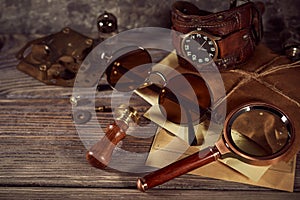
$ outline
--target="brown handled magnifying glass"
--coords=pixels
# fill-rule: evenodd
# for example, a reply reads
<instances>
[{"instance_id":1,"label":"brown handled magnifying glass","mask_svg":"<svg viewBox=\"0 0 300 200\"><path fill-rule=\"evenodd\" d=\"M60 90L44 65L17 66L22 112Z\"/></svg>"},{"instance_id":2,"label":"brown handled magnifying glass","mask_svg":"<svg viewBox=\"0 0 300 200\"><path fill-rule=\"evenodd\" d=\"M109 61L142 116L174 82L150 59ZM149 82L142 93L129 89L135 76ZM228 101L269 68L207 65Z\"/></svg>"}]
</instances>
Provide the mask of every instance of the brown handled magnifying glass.
<instances>
[{"instance_id":1,"label":"brown handled magnifying glass","mask_svg":"<svg viewBox=\"0 0 300 200\"><path fill-rule=\"evenodd\" d=\"M146 87L159 94L159 103L162 109L162 112L168 120L175 123L189 126L189 140L190 144L195 145L197 142L193 127L193 122L198 124L210 106L210 94L204 80L199 75L190 73L180 74L168 80L166 84L162 86L154 83L147 83L147 78L151 72L151 56L145 49L138 47L127 47L127 49L121 49L120 52L126 52L125 54L119 53L117 58L113 60L106 71L107 80L111 87L118 91L125 92L132 91L141 87ZM135 122L137 118L136 111L129 107L122 111L124 111L128 115L124 121L124 117L116 119L112 124L108 126L105 136L90 148L86 155L88 162L95 167L103 169L107 166L111 158L113 150L118 143L126 136L126 131L128 128L130 119Z\"/></svg>"},{"instance_id":2,"label":"brown handled magnifying glass","mask_svg":"<svg viewBox=\"0 0 300 200\"><path fill-rule=\"evenodd\" d=\"M137 180L137 188L143 192L158 185L162 184L174 178L187 173L193 170L222 158L229 156L234 156L247 163L260 166L274 164L282 160L294 152L289 151L295 140L295 136L294 129L287 115L276 107L265 103L255 102L241 106L229 114L225 121L222 137L217 141L213 147L209 147L187 157L149 174Z\"/></svg>"}]
</instances>

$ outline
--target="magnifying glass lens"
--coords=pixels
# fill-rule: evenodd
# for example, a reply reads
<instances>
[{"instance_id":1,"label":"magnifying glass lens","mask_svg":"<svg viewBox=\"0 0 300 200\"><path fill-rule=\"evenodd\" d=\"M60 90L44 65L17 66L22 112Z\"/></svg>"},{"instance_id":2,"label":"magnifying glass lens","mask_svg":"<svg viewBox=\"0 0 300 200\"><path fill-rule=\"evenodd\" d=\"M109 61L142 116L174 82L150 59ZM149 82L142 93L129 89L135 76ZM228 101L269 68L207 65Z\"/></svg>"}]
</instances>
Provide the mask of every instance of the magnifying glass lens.
<instances>
[{"instance_id":1,"label":"magnifying glass lens","mask_svg":"<svg viewBox=\"0 0 300 200\"><path fill-rule=\"evenodd\" d=\"M159 103L161 107L161 111L164 116L170 121L174 123L181 124L185 124L193 122L198 122L201 116L203 111L209 108L211 104L209 91L206 85L204 80L199 76L194 74L187 73L176 76L168 81L167 85L164 87L159 95Z\"/></svg>"},{"instance_id":2,"label":"magnifying glass lens","mask_svg":"<svg viewBox=\"0 0 300 200\"><path fill-rule=\"evenodd\" d=\"M108 83L118 91L127 91L125 92L131 91L135 89L143 83L148 75L147 72L151 70L148 64L152 62L150 54L144 49L138 48L130 51L122 55L110 64L106 71L107 79Z\"/></svg>"},{"instance_id":3,"label":"magnifying glass lens","mask_svg":"<svg viewBox=\"0 0 300 200\"><path fill-rule=\"evenodd\" d=\"M231 126L231 138L234 144L239 150L248 155L257 157L262 156L269 156L274 154L280 151L284 147L288 144L290 137L290 131L289 127L288 120L285 116L275 111L270 112L269 110L263 109L251 109L247 108L236 115L232 121Z\"/></svg>"}]
</instances>

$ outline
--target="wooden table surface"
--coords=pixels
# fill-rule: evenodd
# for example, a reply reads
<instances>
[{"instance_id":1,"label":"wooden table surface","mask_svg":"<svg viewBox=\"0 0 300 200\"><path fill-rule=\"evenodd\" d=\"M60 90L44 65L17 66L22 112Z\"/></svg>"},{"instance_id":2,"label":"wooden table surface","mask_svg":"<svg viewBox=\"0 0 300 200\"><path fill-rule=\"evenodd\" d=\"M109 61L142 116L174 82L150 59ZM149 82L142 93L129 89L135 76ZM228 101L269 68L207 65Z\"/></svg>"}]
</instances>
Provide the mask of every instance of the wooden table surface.
<instances>
[{"instance_id":1,"label":"wooden table surface","mask_svg":"<svg viewBox=\"0 0 300 200\"><path fill-rule=\"evenodd\" d=\"M293 193L286 192L231 182L190 175L184 175L145 193L139 192L136 188L136 179L139 175L131 173L119 172L115 170L101 170L93 168L86 162L85 157L86 150L77 133L72 118L72 109L69 100L73 89L54 86L48 86L17 70L16 66L18 62L14 55L25 43L25 38L21 36L5 36L5 44L0 53L0 155L0 199L133 199L163 199L167 198L184 199L289 199L300 199L300 156L298 156L295 184ZM151 144L151 138L138 144L143 149L149 149ZM107 124L110 120L103 120L103 125ZM104 103L108 95L103 94ZM130 138L124 144L130 143Z\"/></svg>"}]
</instances>

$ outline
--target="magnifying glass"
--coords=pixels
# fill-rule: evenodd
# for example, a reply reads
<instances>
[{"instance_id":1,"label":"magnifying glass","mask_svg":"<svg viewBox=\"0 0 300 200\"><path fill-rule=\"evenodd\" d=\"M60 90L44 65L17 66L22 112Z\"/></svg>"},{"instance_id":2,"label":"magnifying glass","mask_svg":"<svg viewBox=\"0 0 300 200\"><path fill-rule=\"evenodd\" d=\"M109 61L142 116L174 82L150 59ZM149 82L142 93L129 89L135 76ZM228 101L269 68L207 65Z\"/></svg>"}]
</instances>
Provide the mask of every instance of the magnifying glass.
<instances>
[{"instance_id":1,"label":"magnifying glass","mask_svg":"<svg viewBox=\"0 0 300 200\"><path fill-rule=\"evenodd\" d=\"M274 164L282 160L292 152L288 151L294 142L295 135L293 127L287 115L273 105L259 102L255 102L246 104L236 109L227 116L224 125L223 133L220 139L216 142L214 146L203 149L198 152L151 173L137 180L137 187L139 190L144 192L149 189L166 182L174 178L187 173L193 170L222 158L229 157L236 157L247 163L261 166Z\"/></svg>"},{"instance_id":2,"label":"magnifying glass","mask_svg":"<svg viewBox=\"0 0 300 200\"><path fill-rule=\"evenodd\" d=\"M119 50L111 59L112 61L106 71L107 81L112 88L118 91L123 92L133 91L146 84L146 87L159 94L159 102L162 112L169 121L179 124L188 126L189 134L188 136L190 144L195 145L197 141L194 130L193 122L200 123L210 106L210 95L209 90L202 77L196 74L188 73L178 75L173 77L162 86L152 83L145 82L151 73L151 66L152 62L151 57L147 50L140 47L129 46ZM105 136L90 148L86 155L86 158L91 165L98 168L103 169L109 164L114 148L126 135L127 130L131 121L136 122L138 121L138 116L136 111L130 107L123 106L121 109L118 109L118 116L114 122L107 127ZM172 93L176 90L176 94Z\"/></svg>"}]
</instances>

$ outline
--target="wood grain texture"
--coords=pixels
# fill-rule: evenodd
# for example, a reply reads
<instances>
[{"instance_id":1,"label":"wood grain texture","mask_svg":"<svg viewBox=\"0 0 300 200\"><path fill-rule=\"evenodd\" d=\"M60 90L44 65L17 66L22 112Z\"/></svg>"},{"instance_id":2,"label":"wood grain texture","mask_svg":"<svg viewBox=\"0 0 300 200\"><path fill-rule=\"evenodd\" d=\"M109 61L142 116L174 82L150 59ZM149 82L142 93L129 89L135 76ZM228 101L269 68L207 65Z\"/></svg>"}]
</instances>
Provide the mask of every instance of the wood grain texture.
<instances>
[{"instance_id":1,"label":"wood grain texture","mask_svg":"<svg viewBox=\"0 0 300 200\"><path fill-rule=\"evenodd\" d=\"M37 199L72 199L77 200L87 199L91 200L96 199L171 199L222 199L226 200L239 199L252 200L250 199L261 200L269 199L278 200L288 199L291 200L298 200L300 196L295 193L287 193L279 192L275 196L273 192L265 192L258 195L256 191L229 191L189 190L172 190L158 189L160 190L155 189L147 193L143 193L130 189L123 189L115 188L117 189L105 188L68 188L50 187L38 188L34 187L20 188L9 187L11 188L0 188L0 194L5 195L10 199L24 199L24 197L34 200Z\"/></svg>"},{"instance_id":2,"label":"wood grain texture","mask_svg":"<svg viewBox=\"0 0 300 200\"><path fill-rule=\"evenodd\" d=\"M190 175L184 175L152 190L145 194L140 193L135 187L136 179L140 174L119 172L113 169L101 170L91 167L85 159L86 150L79 137L72 119L72 110L69 101L72 89L45 85L15 69L17 62L13 55L23 42L25 37L8 36L0 55L0 178L0 199L111 199L154 199L174 198L187 199L214 199L218 198L227 199L299 199L300 195L300 159L298 155L294 194L259 187ZM133 137L126 137L122 145L127 150L149 151L152 139L138 140ZM104 127L112 121L112 115L108 113L100 113L99 118ZM100 103L108 105L109 92L103 92ZM137 99L133 101L141 108L144 102Z\"/></svg>"}]
</instances>

